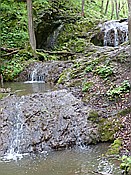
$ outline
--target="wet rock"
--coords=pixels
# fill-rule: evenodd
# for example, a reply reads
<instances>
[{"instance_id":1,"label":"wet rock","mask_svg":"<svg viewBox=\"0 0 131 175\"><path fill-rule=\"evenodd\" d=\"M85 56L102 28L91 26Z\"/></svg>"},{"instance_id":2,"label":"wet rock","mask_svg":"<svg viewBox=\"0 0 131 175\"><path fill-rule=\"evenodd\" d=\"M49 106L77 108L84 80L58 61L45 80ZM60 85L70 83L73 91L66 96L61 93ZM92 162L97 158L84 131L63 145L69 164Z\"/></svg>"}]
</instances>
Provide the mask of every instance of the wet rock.
<instances>
[{"instance_id":1,"label":"wet rock","mask_svg":"<svg viewBox=\"0 0 131 175\"><path fill-rule=\"evenodd\" d=\"M128 22L127 20L121 21L123 20L119 21L113 20L112 21L108 21L100 25L99 24L100 30L100 32L99 32L95 35L92 37L91 42L95 44L95 45L102 46L110 46L115 47L121 44L126 41L128 41Z\"/></svg>"},{"instance_id":2,"label":"wet rock","mask_svg":"<svg viewBox=\"0 0 131 175\"><path fill-rule=\"evenodd\" d=\"M97 128L92 122L87 120L88 116L88 107L85 107L82 101L73 96L72 93L65 90L56 91L40 94L34 94L20 97L14 96L3 99L0 103L1 108L3 109L0 115L0 121L5 124L1 126L1 136L0 150L1 154L3 154L10 151L10 149L16 150L21 153L30 152L40 152L48 148L58 149L68 147L75 145L79 142L80 143L89 144L100 139L97 132ZM3 116L5 116L6 120L5 121Z\"/></svg>"},{"instance_id":3,"label":"wet rock","mask_svg":"<svg viewBox=\"0 0 131 175\"><path fill-rule=\"evenodd\" d=\"M19 76L16 81L41 81L51 83L56 83L59 78L60 74L64 71L63 70L69 67L71 67L72 63L71 61L53 61L45 63L41 62L34 62L32 63L26 68L25 69ZM34 77L32 80L33 75ZM32 74L36 73L35 74L35 75Z\"/></svg>"}]
</instances>

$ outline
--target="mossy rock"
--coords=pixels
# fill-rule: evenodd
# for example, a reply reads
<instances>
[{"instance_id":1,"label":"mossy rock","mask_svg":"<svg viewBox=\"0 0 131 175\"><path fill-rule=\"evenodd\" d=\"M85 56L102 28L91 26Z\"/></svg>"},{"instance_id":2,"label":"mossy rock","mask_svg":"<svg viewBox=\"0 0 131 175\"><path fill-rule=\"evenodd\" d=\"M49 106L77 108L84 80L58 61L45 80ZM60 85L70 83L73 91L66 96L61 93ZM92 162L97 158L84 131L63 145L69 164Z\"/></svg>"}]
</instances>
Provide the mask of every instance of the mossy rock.
<instances>
[{"instance_id":1,"label":"mossy rock","mask_svg":"<svg viewBox=\"0 0 131 175\"><path fill-rule=\"evenodd\" d=\"M62 84L69 79L69 74L70 76L71 69L70 68L65 70L61 73L61 74L59 78L57 83L60 84Z\"/></svg>"},{"instance_id":2,"label":"mossy rock","mask_svg":"<svg viewBox=\"0 0 131 175\"><path fill-rule=\"evenodd\" d=\"M121 140L117 138L115 141L114 139L114 141L111 145L107 152L107 155L119 155L122 144L122 141Z\"/></svg>"},{"instance_id":3,"label":"mossy rock","mask_svg":"<svg viewBox=\"0 0 131 175\"><path fill-rule=\"evenodd\" d=\"M118 118L109 117L107 118L100 118L99 121L99 127L98 125L99 129L100 139L102 142L109 141L114 141L114 136L116 132L120 129L121 125L118 119Z\"/></svg>"},{"instance_id":4,"label":"mossy rock","mask_svg":"<svg viewBox=\"0 0 131 175\"><path fill-rule=\"evenodd\" d=\"M99 112L92 110L94 111L90 111L89 113L88 120L92 121L94 123L98 123L99 121L99 117L100 117L98 113Z\"/></svg>"}]
</instances>

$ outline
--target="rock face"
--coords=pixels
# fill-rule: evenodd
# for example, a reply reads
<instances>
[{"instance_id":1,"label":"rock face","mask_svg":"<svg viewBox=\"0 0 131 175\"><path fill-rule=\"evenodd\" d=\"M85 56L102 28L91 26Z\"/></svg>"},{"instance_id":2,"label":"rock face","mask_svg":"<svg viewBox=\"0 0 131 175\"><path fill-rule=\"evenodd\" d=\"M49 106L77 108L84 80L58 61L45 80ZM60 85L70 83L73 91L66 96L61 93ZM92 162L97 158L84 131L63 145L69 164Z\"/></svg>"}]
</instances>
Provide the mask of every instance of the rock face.
<instances>
[{"instance_id":1,"label":"rock face","mask_svg":"<svg viewBox=\"0 0 131 175\"><path fill-rule=\"evenodd\" d=\"M6 153L14 152L19 153L23 153L40 152L51 148L56 149L68 147L75 145L88 144L98 141L99 139L97 127L91 123L88 119L88 114L90 109L86 106L79 100L66 90L61 90L40 94L34 94L26 96L16 97L18 96L11 96L0 101L0 128L1 132L0 139L0 154L2 155Z\"/></svg>"},{"instance_id":2,"label":"rock face","mask_svg":"<svg viewBox=\"0 0 131 175\"><path fill-rule=\"evenodd\" d=\"M60 75L63 71L65 69L71 67L72 63L71 61L54 61L45 63L41 62L34 62L29 65L20 75L17 79L17 81L31 81L32 79L32 75L34 71L35 73L35 80L37 81L41 80L45 82L46 84L46 82L50 83L54 83L58 80Z\"/></svg>"},{"instance_id":3,"label":"rock face","mask_svg":"<svg viewBox=\"0 0 131 175\"><path fill-rule=\"evenodd\" d=\"M91 42L95 44L95 45L102 46L110 46L115 47L119 45L128 40L128 24L127 20L119 21L111 20L113 21L108 21L104 23L101 25L99 25L100 29L100 32L93 36L91 40Z\"/></svg>"},{"instance_id":4,"label":"rock face","mask_svg":"<svg viewBox=\"0 0 131 175\"><path fill-rule=\"evenodd\" d=\"M37 48L40 49L42 48L47 49L52 49L56 43L57 42L57 38L59 35L59 34L63 27L63 24L60 18L60 15L58 11L49 11L42 13L39 20L40 20L38 24L37 23L36 32L36 38Z\"/></svg>"}]
</instances>

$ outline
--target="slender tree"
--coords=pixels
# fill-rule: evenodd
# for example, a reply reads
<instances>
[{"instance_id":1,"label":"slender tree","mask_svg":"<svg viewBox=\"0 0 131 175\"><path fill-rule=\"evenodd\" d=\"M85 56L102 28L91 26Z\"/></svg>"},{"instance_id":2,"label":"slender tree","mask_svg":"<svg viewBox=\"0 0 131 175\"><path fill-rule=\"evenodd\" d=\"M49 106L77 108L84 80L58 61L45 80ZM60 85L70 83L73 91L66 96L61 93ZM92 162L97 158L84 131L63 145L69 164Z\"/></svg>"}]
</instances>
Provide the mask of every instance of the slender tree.
<instances>
[{"instance_id":1,"label":"slender tree","mask_svg":"<svg viewBox=\"0 0 131 175\"><path fill-rule=\"evenodd\" d=\"M131 0L128 0L128 26L129 34L130 48L130 56L131 54Z\"/></svg>"},{"instance_id":2,"label":"slender tree","mask_svg":"<svg viewBox=\"0 0 131 175\"><path fill-rule=\"evenodd\" d=\"M112 9L111 14L111 20L113 18L114 12L114 0L111 0L111 5Z\"/></svg>"},{"instance_id":3,"label":"slender tree","mask_svg":"<svg viewBox=\"0 0 131 175\"><path fill-rule=\"evenodd\" d=\"M85 0L82 0L82 8L81 15L84 16L84 8Z\"/></svg>"},{"instance_id":4,"label":"slender tree","mask_svg":"<svg viewBox=\"0 0 131 175\"><path fill-rule=\"evenodd\" d=\"M33 51L37 50L36 49L36 41L34 29L33 20L32 4L32 0L27 0L27 6L28 20L28 28L29 34L30 44Z\"/></svg>"}]
</instances>

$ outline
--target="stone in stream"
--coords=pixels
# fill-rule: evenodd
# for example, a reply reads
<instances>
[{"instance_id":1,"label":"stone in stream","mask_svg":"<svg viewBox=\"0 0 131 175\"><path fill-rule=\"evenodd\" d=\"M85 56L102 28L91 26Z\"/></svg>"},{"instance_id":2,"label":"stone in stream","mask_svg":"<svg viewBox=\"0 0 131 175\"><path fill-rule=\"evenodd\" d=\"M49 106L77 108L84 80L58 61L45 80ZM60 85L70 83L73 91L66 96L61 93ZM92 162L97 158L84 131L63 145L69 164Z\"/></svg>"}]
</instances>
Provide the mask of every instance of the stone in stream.
<instances>
[{"instance_id":1,"label":"stone in stream","mask_svg":"<svg viewBox=\"0 0 131 175\"><path fill-rule=\"evenodd\" d=\"M83 144L89 144L98 141L99 139L97 127L90 122L92 121L88 121L88 114L90 109L84 105L82 101L78 99L69 92L64 89L62 90L49 92L45 93L28 95L20 97L13 95L4 99L0 101L0 121L1 125L0 146L0 155L7 154L14 152L18 154L21 153L41 152L50 149L56 149L69 147L78 144L79 146Z\"/></svg>"}]
</instances>

